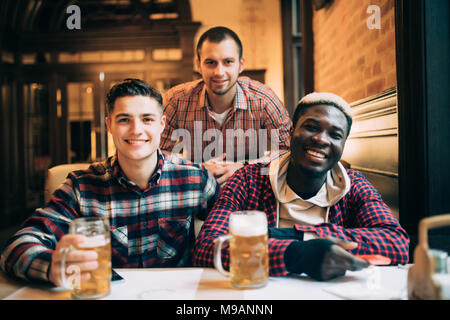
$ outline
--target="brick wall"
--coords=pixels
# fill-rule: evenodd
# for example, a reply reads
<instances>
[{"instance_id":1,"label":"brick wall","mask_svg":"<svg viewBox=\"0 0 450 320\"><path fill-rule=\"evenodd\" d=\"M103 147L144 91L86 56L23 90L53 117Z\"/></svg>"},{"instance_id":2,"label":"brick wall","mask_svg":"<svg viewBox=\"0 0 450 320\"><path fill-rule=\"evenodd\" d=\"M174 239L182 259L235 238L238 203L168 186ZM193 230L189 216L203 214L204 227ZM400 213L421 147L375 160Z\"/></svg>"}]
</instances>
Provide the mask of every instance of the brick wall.
<instances>
[{"instance_id":1,"label":"brick wall","mask_svg":"<svg viewBox=\"0 0 450 320\"><path fill-rule=\"evenodd\" d=\"M396 86L395 28L394 0L334 0L330 6L314 12L313 17L314 47L314 81L315 91L323 91L332 92L340 95L349 102L361 99L375 94ZM380 9L380 29L369 29L366 22L373 13L367 13L368 5L377 5Z\"/></svg>"}]
</instances>

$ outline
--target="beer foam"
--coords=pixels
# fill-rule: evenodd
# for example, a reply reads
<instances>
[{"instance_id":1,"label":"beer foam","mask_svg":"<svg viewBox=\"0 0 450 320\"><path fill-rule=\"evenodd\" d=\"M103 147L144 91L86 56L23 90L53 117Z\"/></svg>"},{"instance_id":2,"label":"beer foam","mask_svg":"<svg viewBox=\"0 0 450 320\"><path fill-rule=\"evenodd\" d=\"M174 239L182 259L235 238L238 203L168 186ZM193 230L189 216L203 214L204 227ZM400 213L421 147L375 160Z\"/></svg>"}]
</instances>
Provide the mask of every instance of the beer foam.
<instances>
[{"instance_id":1,"label":"beer foam","mask_svg":"<svg viewBox=\"0 0 450 320\"><path fill-rule=\"evenodd\" d=\"M238 235L246 237L263 235L267 233L267 220L265 215L257 214L232 214L230 217L230 230L234 235Z\"/></svg>"},{"instance_id":2,"label":"beer foam","mask_svg":"<svg viewBox=\"0 0 450 320\"><path fill-rule=\"evenodd\" d=\"M88 239L84 242L76 245L80 248L92 248L104 246L110 241L103 235L95 235L97 236L87 237L85 238Z\"/></svg>"}]
</instances>

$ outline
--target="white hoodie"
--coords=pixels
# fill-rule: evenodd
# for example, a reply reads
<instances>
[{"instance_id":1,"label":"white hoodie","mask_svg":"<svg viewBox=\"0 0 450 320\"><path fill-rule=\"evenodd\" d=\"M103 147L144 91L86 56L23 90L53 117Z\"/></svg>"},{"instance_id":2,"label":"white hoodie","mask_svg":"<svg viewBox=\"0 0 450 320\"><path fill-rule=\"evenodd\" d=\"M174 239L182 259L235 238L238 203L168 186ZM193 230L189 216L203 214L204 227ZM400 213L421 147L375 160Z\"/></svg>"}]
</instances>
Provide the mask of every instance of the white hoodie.
<instances>
[{"instance_id":1,"label":"white hoodie","mask_svg":"<svg viewBox=\"0 0 450 320\"><path fill-rule=\"evenodd\" d=\"M305 201L293 191L287 183L286 179L290 156L290 151L288 153L270 163L270 170L269 175L270 181L277 203L277 227L282 228L286 228L291 227L295 224L308 225L316 225L324 222L328 222L328 214L331 206L337 203L350 189L350 180L344 167L339 163L327 172L327 177L325 182L315 196ZM304 240L310 239L311 235L305 235Z\"/></svg>"}]
</instances>

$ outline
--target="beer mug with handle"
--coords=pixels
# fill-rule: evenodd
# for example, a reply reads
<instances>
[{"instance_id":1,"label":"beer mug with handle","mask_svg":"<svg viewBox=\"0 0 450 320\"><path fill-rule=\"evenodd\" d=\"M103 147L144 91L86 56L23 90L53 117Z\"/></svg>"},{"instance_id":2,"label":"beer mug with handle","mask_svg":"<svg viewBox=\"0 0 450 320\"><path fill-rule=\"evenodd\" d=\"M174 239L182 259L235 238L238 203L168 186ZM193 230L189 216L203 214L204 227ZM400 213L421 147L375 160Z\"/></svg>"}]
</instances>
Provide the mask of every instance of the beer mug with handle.
<instances>
[{"instance_id":1,"label":"beer mug with handle","mask_svg":"<svg viewBox=\"0 0 450 320\"><path fill-rule=\"evenodd\" d=\"M69 233L74 234L79 234L84 235L88 240L65 250L61 262L61 269L62 279L64 286L71 289L71 296L75 299L94 299L103 297L109 294L110 290L111 274L111 257L110 226L107 218L99 217L85 217L78 218L72 221L69 228ZM67 252L74 249L77 250L95 250L98 255L98 268L90 272L90 279L81 282L79 268L75 265L70 265L66 270L66 264L65 257ZM66 272L71 275L66 277Z\"/></svg>"},{"instance_id":2,"label":"beer mug with handle","mask_svg":"<svg viewBox=\"0 0 450 320\"><path fill-rule=\"evenodd\" d=\"M230 277L231 285L238 288L255 288L265 286L268 279L268 233L267 218L265 213L260 211L239 211L241 212L232 213L229 218L229 234L219 237L215 240L214 261L215 268L221 273ZM229 245L230 249L230 272L224 270L221 259L221 250L225 241L230 241Z\"/></svg>"}]
</instances>

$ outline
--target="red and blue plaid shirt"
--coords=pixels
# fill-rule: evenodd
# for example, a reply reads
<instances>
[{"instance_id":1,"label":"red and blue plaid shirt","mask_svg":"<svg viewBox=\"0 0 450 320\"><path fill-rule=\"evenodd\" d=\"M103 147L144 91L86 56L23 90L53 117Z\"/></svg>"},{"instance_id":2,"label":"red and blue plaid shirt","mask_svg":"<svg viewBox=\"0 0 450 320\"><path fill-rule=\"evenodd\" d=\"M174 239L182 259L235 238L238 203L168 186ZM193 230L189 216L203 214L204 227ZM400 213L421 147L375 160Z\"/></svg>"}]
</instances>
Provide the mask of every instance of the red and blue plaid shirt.
<instances>
[{"instance_id":1,"label":"red and blue plaid shirt","mask_svg":"<svg viewBox=\"0 0 450 320\"><path fill-rule=\"evenodd\" d=\"M215 121L208 103L206 88L202 79L178 85L168 91L164 98L164 113L166 117L166 125L162 134L160 146L162 150L172 151L179 137L183 137L186 148L186 155L189 160L200 163L226 152L228 161L238 161L259 159L259 162L267 162L274 158L278 157L280 151L289 149L290 142L290 131L292 122L287 111L281 101L269 87L259 82L246 77L239 77L236 86L236 95L231 109L222 125ZM268 156L263 154L268 150L272 150Z\"/></svg>"},{"instance_id":2,"label":"red and blue plaid shirt","mask_svg":"<svg viewBox=\"0 0 450 320\"><path fill-rule=\"evenodd\" d=\"M192 265L192 249L194 241L194 216L204 220L217 196L219 187L216 181L203 167L178 158L167 159L158 151L158 161L156 169L149 181L149 187L143 190L124 176L115 155L103 162L91 165L89 169L71 172L64 183L55 191L46 207L37 209L23 224L23 228L9 240L1 256L0 265L5 272L26 279L38 279L48 281L48 273L52 253L59 239L67 233L71 220L84 216L98 216L109 217L111 228L112 267L172 267Z\"/></svg>"},{"instance_id":3,"label":"red and blue plaid shirt","mask_svg":"<svg viewBox=\"0 0 450 320\"><path fill-rule=\"evenodd\" d=\"M375 189L359 171L347 170L351 183L351 189L340 201L330 208L329 222L309 226L301 225L295 225L296 229L305 232L312 232L318 237L334 237L351 241L357 242L359 246L349 252L356 254L379 254L391 258L392 264L403 264L408 262L409 237ZM255 210L264 211L267 215L269 227L276 227L277 203L271 185L268 174L264 174L260 171L269 165L259 164L242 167L231 177L223 188L216 203L207 218L196 240L194 248L194 266L213 267L214 241L217 237L228 233L228 221L230 213L242 210ZM269 246L269 272L271 276L282 276L288 273L284 261L284 253L289 244L294 240L282 240L273 238L268 240ZM229 248L222 250L222 260L225 268L229 268Z\"/></svg>"}]
</instances>

